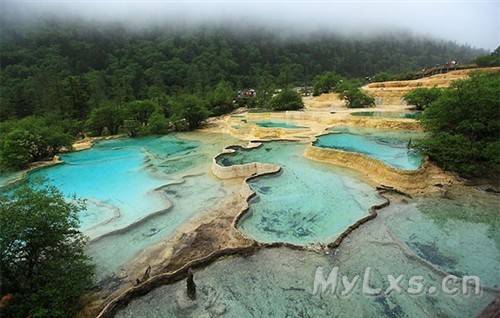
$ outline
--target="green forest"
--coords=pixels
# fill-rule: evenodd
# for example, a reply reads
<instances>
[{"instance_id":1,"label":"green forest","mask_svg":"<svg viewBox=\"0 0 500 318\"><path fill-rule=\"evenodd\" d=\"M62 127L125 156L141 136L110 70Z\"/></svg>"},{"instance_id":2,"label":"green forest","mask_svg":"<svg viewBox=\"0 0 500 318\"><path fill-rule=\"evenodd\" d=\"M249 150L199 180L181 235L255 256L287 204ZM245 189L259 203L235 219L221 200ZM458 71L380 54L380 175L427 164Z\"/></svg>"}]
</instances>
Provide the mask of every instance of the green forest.
<instances>
[{"instance_id":1,"label":"green forest","mask_svg":"<svg viewBox=\"0 0 500 318\"><path fill-rule=\"evenodd\" d=\"M0 41L1 72L0 105L0 149L3 167L20 168L33 161L49 157L64 147L70 146L73 139L87 134L96 135L123 133L133 136L196 128L207 116L225 114L238 106L269 107L279 110L287 109L287 105L278 105L270 100L275 88L281 88L311 85L329 71L360 83L367 77L383 71L396 74L442 63L451 59L466 63L485 52L449 42L425 39L401 33L358 39L329 34L282 38L267 30L256 28L243 31L234 31L225 27L216 27L182 30L166 27L134 30L118 25L95 26L79 22L52 21L21 27L2 23ZM234 103L237 91L245 88L254 88L257 92L257 98ZM356 90L351 90L352 99L360 97ZM291 96L280 96L277 100L290 100Z\"/></svg>"},{"instance_id":2,"label":"green forest","mask_svg":"<svg viewBox=\"0 0 500 318\"><path fill-rule=\"evenodd\" d=\"M344 99L348 108L375 107L375 99L359 88L368 82L421 77L421 70L455 60L462 65L472 63L476 66L500 66L500 47L491 53L464 45L397 32L376 36L356 38L326 33L284 37L264 28L253 27L244 31L221 26L202 27L185 29L168 26L134 29L118 24L95 25L76 21L48 20L34 24L13 24L0 21L0 173L32 167L33 162L51 159L60 152L70 151L75 140L90 136L124 135L134 137L192 130L200 127L207 118L229 113L242 105L255 112L297 110L305 107L300 91L314 96L334 92ZM120 274L106 277L102 286L94 281L96 268L87 253L88 238L80 231L80 215L86 208L86 200L74 197L70 200L58 189L39 180L26 179L0 195L0 262L2 297L5 305L0 306L0 317L73 317L85 305L105 300L98 292L112 286L114 293L135 280L138 285L149 277L150 265L141 282L129 268L139 269L139 263L123 264ZM403 152L413 153L414 148L444 169L468 178L488 178L498 183L500 172L500 73L477 72L444 88L418 88L403 96L408 104L420 111L418 118L427 136L416 142L403 143ZM169 242L168 248L181 258L158 259L134 255L143 263L172 265L177 274L192 264L202 264L204 254L183 247L201 246L200 251L210 256L257 246L241 235L245 245L239 246L239 240L221 231L233 210L250 205L250 198L236 192L236 181L232 181L230 190L212 187L232 200L221 199L209 193L204 202L206 211L217 223L188 224L197 231L182 233L182 240ZM174 219L149 219L170 208L138 217L130 226L127 219L97 238L108 237L133 229L133 240L160 243L148 238L162 230L162 240L171 240L161 226ZM358 193L371 200L369 194L347 175L338 174L343 188L354 184L352 197ZM192 165L185 175L171 173L167 186L201 173ZM238 175L240 181L283 170L267 171L254 162L255 172L248 176ZM309 137L304 131L316 132L309 127L297 126L300 135L291 139L304 143ZM181 151L174 159L189 160L202 152ZM219 218L209 210L209 204L220 210L231 204L231 209ZM119 215L120 208L99 199L88 203L101 204ZM384 184L379 194L393 189L401 194L407 194ZM294 177L314 170L290 170ZM113 222L114 216L91 227ZM147 194L167 187L155 185L155 190L148 189ZM342 235L339 242L353 229L352 224ZM372 212L388 204L388 198L385 204L372 207ZM200 191L191 189L192 196L206 190L202 187ZM200 258L185 264L180 264L195 256ZM217 228L210 233L202 230L213 226ZM230 221L231 229L236 231L236 221ZM301 227L295 238L307 232ZM155 161L170 164L170 158ZM409 193L400 203L408 204ZM433 187L444 187L432 179ZM357 227L369 218L357 220ZM171 193L181 197L176 187ZM365 201L355 201L361 209ZM308 197L300 193L299 199ZM138 197L145 201L150 197Z\"/></svg>"}]
</instances>

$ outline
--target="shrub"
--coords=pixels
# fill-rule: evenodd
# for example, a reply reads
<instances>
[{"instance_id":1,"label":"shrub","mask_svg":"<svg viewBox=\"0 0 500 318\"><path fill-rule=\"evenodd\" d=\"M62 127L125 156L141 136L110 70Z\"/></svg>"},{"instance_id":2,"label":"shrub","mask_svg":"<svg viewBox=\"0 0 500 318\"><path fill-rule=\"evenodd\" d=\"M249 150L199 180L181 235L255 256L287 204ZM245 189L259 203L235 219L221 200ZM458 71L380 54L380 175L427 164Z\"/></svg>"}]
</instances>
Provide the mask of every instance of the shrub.
<instances>
[{"instance_id":1,"label":"shrub","mask_svg":"<svg viewBox=\"0 0 500 318\"><path fill-rule=\"evenodd\" d=\"M475 63L479 66L483 67L487 67L500 66L500 45L499 47L489 55L483 56L478 57L475 61Z\"/></svg>"},{"instance_id":2,"label":"shrub","mask_svg":"<svg viewBox=\"0 0 500 318\"><path fill-rule=\"evenodd\" d=\"M209 112L206 107L202 99L192 94L183 94L178 96L174 100L174 113L173 117L175 122L176 127L183 127L179 124L184 120L186 123L187 129L195 129L199 127L204 120L208 118Z\"/></svg>"},{"instance_id":3,"label":"shrub","mask_svg":"<svg viewBox=\"0 0 500 318\"><path fill-rule=\"evenodd\" d=\"M51 159L54 155L64 147L70 149L73 139L73 137L64 131L63 127L59 124L41 117L27 117L20 120L15 120L2 123L0 130L0 164L4 167L18 169L23 168L29 163L35 161Z\"/></svg>"},{"instance_id":4,"label":"shrub","mask_svg":"<svg viewBox=\"0 0 500 318\"><path fill-rule=\"evenodd\" d=\"M117 134L126 116L126 110L122 107L115 105L109 104L105 104L97 108L92 110L87 121L87 127L90 132L97 136L104 135L107 133L112 134Z\"/></svg>"},{"instance_id":5,"label":"shrub","mask_svg":"<svg viewBox=\"0 0 500 318\"><path fill-rule=\"evenodd\" d=\"M209 108L212 114L216 116L224 114L231 112L234 108L233 99L234 101L234 92L230 85L226 82L222 81L218 83L218 84L213 91L210 92L207 97L209 105Z\"/></svg>"},{"instance_id":6,"label":"shrub","mask_svg":"<svg viewBox=\"0 0 500 318\"><path fill-rule=\"evenodd\" d=\"M403 98L407 104L416 106L417 110L422 110L429 106L433 102L438 99L438 98L442 93L442 89L433 87L435 88L418 88L413 90L406 94Z\"/></svg>"},{"instance_id":7,"label":"shrub","mask_svg":"<svg viewBox=\"0 0 500 318\"><path fill-rule=\"evenodd\" d=\"M151 115L151 116L147 125L144 129L144 134L163 134L168 133L171 125L168 119L160 112L156 112Z\"/></svg>"},{"instance_id":8,"label":"shrub","mask_svg":"<svg viewBox=\"0 0 500 318\"><path fill-rule=\"evenodd\" d=\"M370 107L374 106L375 102L374 98L365 94L359 88L355 87L351 87L341 92L341 97L346 100L346 106L349 108L359 108Z\"/></svg>"},{"instance_id":9,"label":"shrub","mask_svg":"<svg viewBox=\"0 0 500 318\"><path fill-rule=\"evenodd\" d=\"M455 171L467 177L486 175L494 177L500 173L500 97L500 74L489 74L474 74L469 79L454 82L450 88L444 90L437 99L428 106L422 114L421 121L425 129L430 132L430 136L419 144L422 151L444 168Z\"/></svg>"},{"instance_id":10,"label":"shrub","mask_svg":"<svg viewBox=\"0 0 500 318\"><path fill-rule=\"evenodd\" d=\"M270 102L270 105L273 110L281 111L286 110L295 110L302 109L304 106L301 96L296 92L290 89L285 89L272 98Z\"/></svg>"},{"instance_id":11,"label":"shrub","mask_svg":"<svg viewBox=\"0 0 500 318\"><path fill-rule=\"evenodd\" d=\"M8 196L0 196L0 266L2 277L2 293L11 294L12 298L7 307L2 309L2 313L7 317L72 317L79 308L79 297L92 286L93 266L84 252L86 242L85 238L78 230L78 212L84 208L83 202L79 200L66 201L63 196L56 188L37 186L36 189L23 185Z\"/></svg>"},{"instance_id":12,"label":"shrub","mask_svg":"<svg viewBox=\"0 0 500 318\"><path fill-rule=\"evenodd\" d=\"M313 96L317 96L322 94L324 93L328 93L334 90L337 84L341 81L342 77L339 75L333 72L326 72L326 73L316 76L313 80Z\"/></svg>"}]
</instances>

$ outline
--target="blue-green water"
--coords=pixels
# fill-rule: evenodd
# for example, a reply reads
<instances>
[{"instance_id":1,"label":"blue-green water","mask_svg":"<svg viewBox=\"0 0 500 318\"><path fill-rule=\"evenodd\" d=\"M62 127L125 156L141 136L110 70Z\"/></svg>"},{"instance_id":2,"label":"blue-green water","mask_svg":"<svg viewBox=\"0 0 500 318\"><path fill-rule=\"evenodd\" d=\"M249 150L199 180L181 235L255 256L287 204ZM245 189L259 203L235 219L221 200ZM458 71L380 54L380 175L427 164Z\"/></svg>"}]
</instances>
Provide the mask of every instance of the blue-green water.
<instances>
[{"instance_id":1,"label":"blue-green water","mask_svg":"<svg viewBox=\"0 0 500 318\"><path fill-rule=\"evenodd\" d=\"M16 171L14 172L0 172L0 191L9 186L16 182L18 180L22 179L23 175L24 177L24 172L22 171Z\"/></svg>"},{"instance_id":2,"label":"blue-green water","mask_svg":"<svg viewBox=\"0 0 500 318\"><path fill-rule=\"evenodd\" d=\"M405 170L413 170L417 169L421 166L423 159L421 155L413 149L408 147L411 138L414 141L419 138L421 134L409 132L390 132L386 130L360 129L354 130L344 129L340 129L330 134L320 136L312 145L325 148L332 148L352 152L361 153L383 162L393 167Z\"/></svg>"},{"instance_id":3,"label":"blue-green water","mask_svg":"<svg viewBox=\"0 0 500 318\"><path fill-rule=\"evenodd\" d=\"M455 295L445 294L441 288L444 276L431 269L404 252L388 233L388 229L405 231L415 225L415 210L407 209L408 204L395 203L382 211L377 218L367 223L350 235L335 252L327 254L278 248L262 250L251 256L229 256L193 273L197 288L197 299L193 302L187 301L185 281L160 287L132 301L115 316L122 318L133 317L215 317L219 316L236 317L426 317L474 317L495 298L495 293L484 291L480 295L459 293ZM338 268L338 279L335 293L313 294L314 279L318 267L322 267L325 281L334 267ZM480 257L472 272L480 276L482 286L491 286L498 282L496 263L490 263L489 268L479 262L491 262L490 258ZM420 276L424 287L421 293L413 294L408 293L410 277ZM371 288L379 288L383 291L374 295L363 294L362 286L367 268L369 268L369 277L366 281ZM399 284L401 291L386 292L389 285L388 274L395 278L403 275ZM498 249L492 250L487 246L484 252L479 251L468 255L472 257L487 255L499 257ZM346 289L342 282L342 275L350 281L357 278L352 293L342 294ZM443 255L448 256L472 252L460 243L459 251L443 250ZM430 240L445 240L452 239L447 235L434 235L447 232L434 228ZM459 227L456 232L469 237L474 236L476 228ZM446 287L462 289L462 284L448 282ZM431 205L436 205L434 199L420 199ZM441 216L446 220L455 218L446 213ZM414 241L427 240L423 235L416 237ZM446 264L452 258L442 258ZM481 267L487 271L477 272Z\"/></svg>"},{"instance_id":4,"label":"blue-green water","mask_svg":"<svg viewBox=\"0 0 500 318\"><path fill-rule=\"evenodd\" d=\"M276 128L293 129L304 128L306 127L296 125L292 123L283 121L274 121L268 120L266 121L257 121L255 122L258 126L266 128Z\"/></svg>"},{"instance_id":5,"label":"blue-green water","mask_svg":"<svg viewBox=\"0 0 500 318\"><path fill-rule=\"evenodd\" d=\"M368 111L366 112L354 112L350 114L353 116L373 117L394 118L406 118L415 119L420 117L421 113L421 111L404 112L388 111Z\"/></svg>"},{"instance_id":6,"label":"blue-green water","mask_svg":"<svg viewBox=\"0 0 500 318\"><path fill-rule=\"evenodd\" d=\"M458 275L479 275L482 285L499 289L500 245L498 209L500 200L498 196L464 188L448 190L446 197L423 197L392 204L372 220L355 231L331 254L279 249L264 250L247 257L226 257L195 273L195 280L198 286L197 301L191 304L185 300L185 282L163 286L132 302L118 313L117 317L202 317L206 316L259 317L473 317L494 298L486 290L481 296L445 295L439 291L442 277L402 250L395 240L403 243L414 253L444 271ZM190 135L113 140L99 143L92 149L63 156L64 164L39 170L30 174L29 178L45 177L69 197L73 194L89 200L89 208L80 216L83 231L93 237L105 234L102 238L90 243L87 250L97 264L97 273L99 280L116 273L143 250L166 239L191 217L213 206L232 189L207 173L213 155L235 140L206 134L202 136ZM280 174L257 178L249 182L258 195L252 200L249 212L237 226L242 232L262 242L286 242L301 244L331 241L348 226L366 214L370 206L381 201L375 191L346 170L310 161L303 157L305 144L286 142L272 142L251 150L237 149L236 153L223 155L216 160L226 166L251 162L265 162L279 164L283 169ZM367 266L373 270L370 286L388 288L387 275L405 275L401 285L406 289L410 275L424 276L426 286L438 287L438 293L414 296L395 292L373 296L362 295L359 281L351 295L312 295L315 270L319 266L324 266L326 276L334 266L339 266L339 273L352 279L356 275L362 277ZM392 140L408 140L414 133L384 132L383 137ZM345 130L340 132L358 135L379 136L380 131ZM167 200L174 205L164 213L154 214L167 206Z\"/></svg>"},{"instance_id":7,"label":"blue-green water","mask_svg":"<svg viewBox=\"0 0 500 318\"><path fill-rule=\"evenodd\" d=\"M301 245L320 242L324 243L332 241L349 226L367 214L370 207L375 204L382 202L374 189L351 175L345 170L317 163L304 158L303 153L305 148L304 144L289 142L271 142L250 150L243 150L239 148L235 153L223 155L218 158L218 163L226 166L254 162L279 164L283 168L280 174L261 177L250 181L250 186L258 194L251 202L248 214L240 221L239 229L258 241L265 242L286 242Z\"/></svg>"},{"instance_id":8,"label":"blue-green water","mask_svg":"<svg viewBox=\"0 0 500 318\"><path fill-rule=\"evenodd\" d=\"M233 139L219 135L190 133L179 135L173 135L132 139L122 139L99 142L92 149L62 155L63 164L38 170L29 174L29 181L34 181L41 178L57 187L70 199L74 195L87 200L87 210L80 213L81 230L92 239L86 250L97 265L98 280L118 272L122 267L145 249L171 236L180 226L194 215L208 209L228 192L218 180L208 173L211 158L228 143L232 143Z\"/></svg>"},{"instance_id":9,"label":"blue-green water","mask_svg":"<svg viewBox=\"0 0 500 318\"><path fill-rule=\"evenodd\" d=\"M144 164L148 157L151 161L158 157L167 158L184 154L196 148L198 143L189 141L182 141L174 137L169 136L158 138L153 137L138 139L125 139L100 142L89 150L61 155L64 164L44 169L37 170L29 175L30 179L43 178L63 192L68 197L74 195L88 200L89 206L87 210L80 215L81 227L84 231L93 229L92 236L98 236L110 231L122 228L135 222L151 213L165 208L166 204L165 197L160 193L152 191L156 188L168 182L168 177L164 174L153 174L145 168ZM177 166L167 168L175 171L188 167ZM119 216L112 218L116 212ZM104 225L100 223L110 221ZM93 228L100 224L99 228Z\"/></svg>"},{"instance_id":10,"label":"blue-green water","mask_svg":"<svg viewBox=\"0 0 500 318\"><path fill-rule=\"evenodd\" d=\"M498 215L500 204L500 199L498 195L482 193L472 188L463 188L458 187L448 190L446 197L419 198L399 209L405 212L393 213L387 219L387 224L395 234L399 238L418 255L443 270L457 276L472 275L479 275L485 286L500 288L500 230L500 219Z\"/></svg>"}]
</instances>

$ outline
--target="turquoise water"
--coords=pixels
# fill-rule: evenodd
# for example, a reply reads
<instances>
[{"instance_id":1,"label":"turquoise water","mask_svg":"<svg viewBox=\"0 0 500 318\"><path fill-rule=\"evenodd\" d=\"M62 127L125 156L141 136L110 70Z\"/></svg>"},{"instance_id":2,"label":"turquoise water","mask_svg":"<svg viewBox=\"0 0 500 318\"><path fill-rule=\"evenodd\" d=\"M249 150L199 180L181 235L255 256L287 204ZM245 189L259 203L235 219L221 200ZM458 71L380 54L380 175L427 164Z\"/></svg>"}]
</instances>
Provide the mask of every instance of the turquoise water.
<instances>
[{"instance_id":1,"label":"turquoise water","mask_svg":"<svg viewBox=\"0 0 500 318\"><path fill-rule=\"evenodd\" d=\"M150 213L163 209L167 205L164 195L153 190L169 181L166 175L150 173L143 165L147 157L150 161L160 157L167 158L187 153L197 147L197 143L193 142L182 141L174 137L167 136L159 138L152 137L139 139L127 139L104 141L97 144L90 150L65 154L60 157L65 163L57 166L38 170L28 175L30 179L44 178L59 189L69 198L74 195L88 200L88 208L80 216L81 228L93 238L113 230L122 228L136 222Z\"/></svg>"},{"instance_id":2,"label":"turquoise water","mask_svg":"<svg viewBox=\"0 0 500 318\"><path fill-rule=\"evenodd\" d=\"M419 139L421 134L409 132L391 132L383 130L356 129L358 130L339 129L338 131L328 134L320 136L312 145L325 148L333 148L353 152L361 153L383 162L393 167L405 170L414 170L419 168L423 161L423 157L416 151L408 147L409 141Z\"/></svg>"},{"instance_id":3,"label":"turquoise water","mask_svg":"<svg viewBox=\"0 0 500 318\"><path fill-rule=\"evenodd\" d=\"M22 171L16 171L14 172L0 172L0 190L1 192L2 188L7 187L16 182L18 180L23 178L24 172Z\"/></svg>"},{"instance_id":4,"label":"turquoise water","mask_svg":"<svg viewBox=\"0 0 500 318\"><path fill-rule=\"evenodd\" d=\"M237 149L235 153L222 155L217 158L218 163L226 166L251 162L272 163L280 165L283 169L280 174L261 177L250 181L250 186L258 194L251 202L247 216L240 221L239 229L246 234L261 242L285 242L302 245L319 242L324 243L331 242L350 225L367 214L370 207L375 204L382 202L373 188L355 178L345 170L313 162L303 157L305 145L291 142L265 142L261 147L250 150Z\"/></svg>"},{"instance_id":5,"label":"turquoise water","mask_svg":"<svg viewBox=\"0 0 500 318\"><path fill-rule=\"evenodd\" d=\"M98 265L98 277L103 278L116 272L121 266L148 247L160 242L169 237L184 223L195 214L208 210L227 194L228 190L224 189L218 180L207 174L195 175L197 176L186 177L182 183L170 185L163 190L166 196L173 205L166 213L159 214L138 225L128 228L126 232L113 234L91 243L88 247L87 252Z\"/></svg>"},{"instance_id":6,"label":"turquoise water","mask_svg":"<svg viewBox=\"0 0 500 318\"><path fill-rule=\"evenodd\" d=\"M292 123L283 121L273 121L269 120L267 121L259 121L255 122L258 126L266 128L276 128L293 129L304 128L306 127L296 125Z\"/></svg>"},{"instance_id":7,"label":"turquoise water","mask_svg":"<svg viewBox=\"0 0 500 318\"><path fill-rule=\"evenodd\" d=\"M193 302L186 301L186 285L184 281L160 287L132 301L115 316L120 318L137 317L256 317L457 317L474 317L490 302L494 299L494 294L485 291L480 295L447 295L440 290L443 277L405 254L388 236L384 221L385 209L378 217L351 234L334 254L327 255L319 253L278 248L262 250L251 256L240 257L234 256L224 258L194 273L194 279L197 286L197 299ZM333 267L338 267L338 279L336 293L313 294L314 278L318 267L322 267L325 280ZM424 292L411 296L407 291L410 286L409 279L413 276L422 276ZM371 288L380 288L384 291L371 296L362 293L363 278L368 267L370 269L368 283ZM402 292L385 292L389 286L387 274L396 277L403 275L400 284ZM352 293L341 294L347 290L341 282L341 276L345 276L350 281L358 277ZM456 287L461 288L461 284L447 284L451 288ZM437 288L435 294L429 291L431 287ZM406 211L400 207L397 211Z\"/></svg>"},{"instance_id":8,"label":"turquoise water","mask_svg":"<svg viewBox=\"0 0 500 318\"><path fill-rule=\"evenodd\" d=\"M405 252L400 245L399 239L406 238L410 248L422 257L444 269L456 269L452 272L461 277L466 274L480 276L482 286L498 287L498 258L500 254L498 243L498 196L478 192L470 188L453 188L446 197L430 197L413 200L395 200L375 218L352 233L335 252L327 254L278 248L262 250L251 256L234 256L226 257L194 273L194 279L197 286L197 299L193 302L186 301L186 282L182 281L160 287L132 301L115 316L120 318L135 317L215 317L219 316L236 317L452 317L475 317L495 298L495 293L484 290L478 295L460 293L453 295L443 293L441 286L444 275L438 273ZM314 279L318 267L322 267L325 280L333 267L339 268L335 293L313 294ZM408 293L410 277L421 276L424 290L416 294ZM362 285L368 267L369 271L368 285L372 288L381 288L383 292L373 295L362 294ZM386 292L389 285L388 274L395 278L403 274L400 282L401 292L394 291ZM353 292L342 294L346 289L342 282L342 275L350 281L358 277ZM433 241L438 250L414 248ZM449 288L462 288L462 284L447 282Z\"/></svg>"},{"instance_id":9,"label":"turquoise water","mask_svg":"<svg viewBox=\"0 0 500 318\"><path fill-rule=\"evenodd\" d=\"M227 194L230 188L223 189L221 182L208 173L211 160L227 143L234 143L232 138L214 134L204 134L189 133L176 135L130 139L122 139L99 142L92 149L62 155L65 164L38 170L28 175L31 182L41 178L59 188L70 201L74 195L87 200L87 209L79 215L82 231L91 238L86 251L93 259L97 266L96 272L98 281L116 273L125 265L149 247L169 237L184 223L196 214L206 210Z\"/></svg>"},{"instance_id":10,"label":"turquoise water","mask_svg":"<svg viewBox=\"0 0 500 318\"><path fill-rule=\"evenodd\" d=\"M500 204L500 199L497 195L482 193L478 191L469 189L465 191L459 187L449 190L446 197L420 198L400 208L401 212L392 214L387 220L387 224L395 234L399 238L418 255L443 270L458 276L471 275L479 275L486 286L500 288L500 232L500 219L498 215Z\"/></svg>"},{"instance_id":11,"label":"turquoise water","mask_svg":"<svg viewBox=\"0 0 500 318\"><path fill-rule=\"evenodd\" d=\"M406 112L384 111L369 111L365 112L354 112L350 114L353 116L373 117L394 118L408 118L415 119L420 117L421 111Z\"/></svg>"}]
</instances>

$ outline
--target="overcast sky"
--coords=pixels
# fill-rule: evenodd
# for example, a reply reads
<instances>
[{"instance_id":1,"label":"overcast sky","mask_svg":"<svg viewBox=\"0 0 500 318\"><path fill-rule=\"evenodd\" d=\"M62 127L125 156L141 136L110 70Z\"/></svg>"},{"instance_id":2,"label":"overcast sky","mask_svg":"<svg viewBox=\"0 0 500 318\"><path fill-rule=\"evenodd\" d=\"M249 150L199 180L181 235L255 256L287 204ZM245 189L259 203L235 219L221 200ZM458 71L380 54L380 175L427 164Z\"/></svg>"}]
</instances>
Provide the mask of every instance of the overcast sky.
<instances>
[{"instance_id":1,"label":"overcast sky","mask_svg":"<svg viewBox=\"0 0 500 318\"><path fill-rule=\"evenodd\" d=\"M69 17L76 15L88 20L123 22L131 26L142 26L160 23L179 23L185 25L205 23L222 23L229 22L243 25L250 24L264 25L294 32L307 32L319 29L325 29L345 33L377 33L382 31L403 29L418 34L431 36L491 50L500 45L500 0L478 1L421 0L379 1L362 0L346 1L223 1L132 1L88 0L70 1L66 0L52 1L34 0L30 1L20 0L0 0L2 4L1 12L11 17L16 16L38 18L50 15Z\"/></svg>"}]
</instances>

